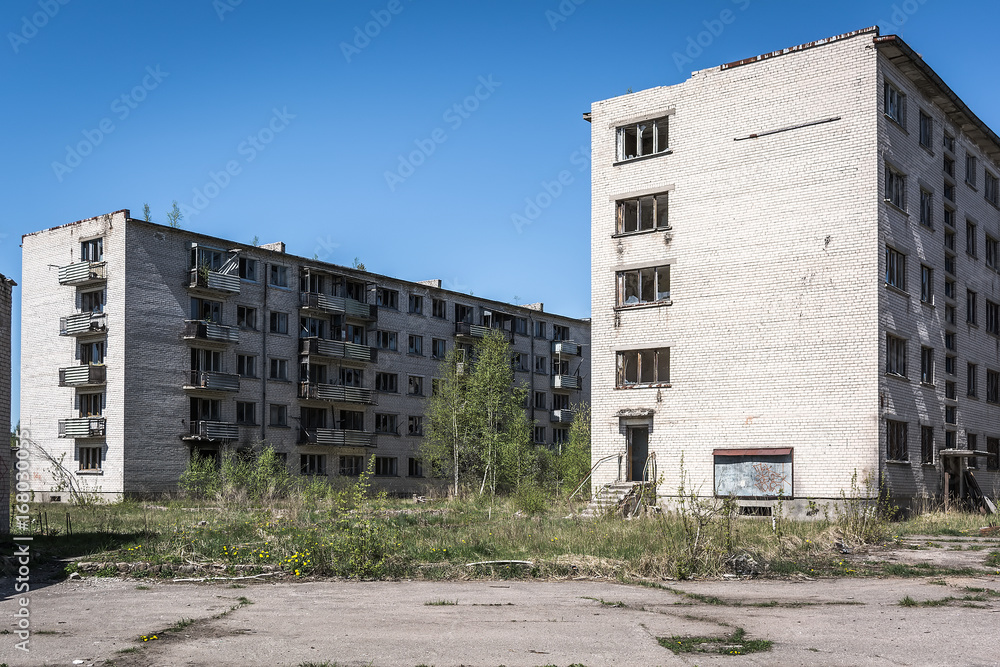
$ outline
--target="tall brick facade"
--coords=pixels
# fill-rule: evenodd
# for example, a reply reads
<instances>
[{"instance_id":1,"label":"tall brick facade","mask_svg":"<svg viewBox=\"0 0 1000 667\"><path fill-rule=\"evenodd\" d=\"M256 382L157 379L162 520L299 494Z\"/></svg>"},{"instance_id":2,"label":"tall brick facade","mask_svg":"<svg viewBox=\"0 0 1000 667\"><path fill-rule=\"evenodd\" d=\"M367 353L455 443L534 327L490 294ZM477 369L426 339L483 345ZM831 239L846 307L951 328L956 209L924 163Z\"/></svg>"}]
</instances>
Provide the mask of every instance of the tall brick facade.
<instances>
[{"instance_id":1,"label":"tall brick facade","mask_svg":"<svg viewBox=\"0 0 1000 667\"><path fill-rule=\"evenodd\" d=\"M12 280L0 275L0 424L9 429L11 422L11 329L12 289L17 284ZM0 445L0 502L0 534L10 533L10 499L12 476L12 467L11 450L6 441Z\"/></svg>"},{"instance_id":2,"label":"tall brick facade","mask_svg":"<svg viewBox=\"0 0 1000 667\"><path fill-rule=\"evenodd\" d=\"M942 493L942 450L995 447L1000 433L1000 373L1000 313L987 310L1000 301L996 239L1000 239L995 177L999 173L1000 142L901 40L872 28L694 73L684 82L598 102L592 105L593 179L592 189L593 461L611 457L595 474L594 489L617 480L642 479L644 443L655 456L662 497L673 495L679 484L682 457L689 485L706 495L736 493L745 505L770 505L778 489L793 499L785 507L803 511L810 499L834 500L851 491L852 474L880 476L898 498ZM667 293L635 288L636 275L669 266ZM995 460L980 456L976 478L988 495L1000 489ZM964 183L966 155L971 159L975 184ZM958 164L952 177L943 172L947 158ZM978 306L966 300L967 290L978 294ZM921 224L922 203L931 216Z\"/></svg>"},{"instance_id":3,"label":"tall brick facade","mask_svg":"<svg viewBox=\"0 0 1000 667\"><path fill-rule=\"evenodd\" d=\"M539 394L531 409L540 443L554 444L567 435L572 405L589 401L589 321L548 314L538 307L505 304L442 289L439 281L415 283L286 254L282 243L256 247L132 219L124 210L23 236L22 421L35 440L58 464L32 459L33 487L43 499L66 496L67 479L79 490L112 496L173 491L193 451L212 456L227 446L245 450L266 442L284 457L292 471L331 476L356 474L358 461L376 455L376 482L391 492L421 492L430 480L419 459L423 414L442 351L473 344L491 326L508 332L519 361L516 379Z\"/></svg>"}]
</instances>

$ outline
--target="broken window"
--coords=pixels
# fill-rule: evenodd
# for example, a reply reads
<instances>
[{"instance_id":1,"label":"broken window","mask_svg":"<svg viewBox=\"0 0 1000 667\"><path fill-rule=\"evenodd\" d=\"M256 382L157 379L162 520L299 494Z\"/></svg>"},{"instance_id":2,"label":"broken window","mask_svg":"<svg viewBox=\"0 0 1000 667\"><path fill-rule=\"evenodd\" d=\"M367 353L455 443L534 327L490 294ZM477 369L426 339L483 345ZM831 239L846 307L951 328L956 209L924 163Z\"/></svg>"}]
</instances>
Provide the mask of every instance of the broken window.
<instances>
[{"instance_id":1,"label":"broken window","mask_svg":"<svg viewBox=\"0 0 1000 667\"><path fill-rule=\"evenodd\" d=\"M238 424L249 425L256 425L256 404L251 402L236 402L236 421Z\"/></svg>"},{"instance_id":2,"label":"broken window","mask_svg":"<svg viewBox=\"0 0 1000 667\"><path fill-rule=\"evenodd\" d=\"M535 321L533 334L535 338L539 338L544 339L546 336L546 323L541 321Z\"/></svg>"},{"instance_id":3,"label":"broken window","mask_svg":"<svg viewBox=\"0 0 1000 667\"><path fill-rule=\"evenodd\" d=\"M553 360L552 365L552 375L569 375L569 362L565 360Z\"/></svg>"},{"instance_id":4,"label":"broken window","mask_svg":"<svg viewBox=\"0 0 1000 667\"><path fill-rule=\"evenodd\" d=\"M287 406L280 404L269 404L269 424L272 426L277 426L282 427L287 426Z\"/></svg>"},{"instance_id":5,"label":"broken window","mask_svg":"<svg viewBox=\"0 0 1000 667\"><path fill-rule=\"evenodd\" d=\"M105 355L105 341L95 341L91 342L80 342L80 361L81 365L96 364L103 364Z\"/></svg>"},{"instance_id":6,"label":"broken window","mask_svg":"<svg viewBox=\"0 0 1000 667\"><path fill-rule=\"evenodd\" d=\"M210 271L219 271L229 258L229 253L225 251L208 247L195 245L191 249L191 269L206 269Z\"/></svg>"},{"instance_id":7,"label":"broken window","mask_svg":"<svg viewBox=\"0 0 1000 667\"><path fill-rule=\"evenodd\" d=\"M569 428L555 427L553 429L553 444L559 445L569 443Z\"/></svg>"},{"instance_id":8,"label":"broken window","mask_svg":"<svg viewBox=\"0 0 1000 667\"><path fill-rule=\"evenodd\" d=\"M470 324L473 322L473 308L465 305L457 304L455 306L455 321Z\"/></svg>"},{"instance_id":9,"label":"broken window","mask_svg":"<svg viewBox=\"0 0 1000 667\"><path fill-rule=\"evenodd\" d=\"M446 354L446 341L443 339L432 338L432 358L437 359L443 359Z\"/></svg>"},{"instance_id":10,"label":"broken window","mask_svg":"<svg viewBox=\"0 0 1000 667\"><path fill-rule=\"evenodd\" d=\"M670 380L669 348L621 351L617 353L617 387L632 386L643 384L668 384Z\"/></svg>"},{"instance_id":11,"label":"broken window","mask_svg":"<svg viewBox=\"0 0 1000 667\"><path fill-rule=\"evenodd\" d=\"M535 426L533 430L533 442L539 444L544 444L546 441L546 428L543 426Z\"/></svg>"},{"instance_id":12,"label":"broken window","mask_svg":"<svg viewBox=\"0 0 1000 667\"><path fill-rule=\"evenodd\" d=\"M411 457L408 461L408 476L413 477L423 477L423 465L421 459Z\"/></svg>"},{"instance_id":13,"label":"broken window","mask_svg":"<svg viewBox=\"0 0 1000 667\"><path fill-rule=\"evenodd\" d=\"M79 470L101 470L101 461L102 447L80 447L79 452Z\"/></svg>"},{"instance_id":14,"label":"broken window","mask_svg":"<svg viewBox=\"0 0 1000 667\"><path fill-rule=\"evenodd\" d=\"M344 331L345 336L344 340L352 343L362 345L366 344L367 337L366 336L367 331L364 326L351 324L345 324Z\"/></svg>"},{"instance_id":15,"label":"broken window","mask_svg":"<svg viewBox=\"0 0 1000 667\"><path fill-rule=\"evenodd\" d=\"M273 333L288 334L288 313L274 312L270 312L270 331Z\"/></svg>"},{"instance_id":16,"label":"broken window","mask_svg":"<svg viewBox=\"0 0 1000 667\"><path fill-rule=\"evenodd\" d=\"M552 397L553 410L564 410L569 409L569 395L564 394L554 393Z\"/></svg>"},{"instance_id":17,"label":"broken window","mask_svg":"<svg viewBox=\"0 0 1000 667\"><path fill-rule=\"evenodd\" d=\"M533 395L534 395L534 400L533 404L535 409L546 410L546 393L543 391L535 391Z\"/></svg>"},{"instance_id":18,"label":"broken window","mask_svg":"<svg viewBox=\"0 0 1000 667\"><path fill-rule=\"evenodd\" d=\"M512 360L512 365L515 371L529 371L529 355L524 353L513 353Z\"/></svg>"},{"instance_id":19,"label":"broken window","mask_svg":"<svg viewBox=\"0 0 1000 667\"><path fill-rule=\"evenodd\" d=\"M408 311L412 314L422 314L423 302L423 297L419 295L410 294L408 300Z\"/></svg>"},{"instance_id":20,"label":"broken window","mask_svg":"<svg viewBox=\"0 0 1000 667\"><path fill-rule=\"evenodd\" d=\"M364 431L364 412L349 410L339 410L339 417L337 427L342 430Z\"/></svg>"},{"instance_id":21,"label":"broken window","mask_svg":"<svg viewBox=\"0 0 1000 667\"><path fill-rule=\"evenodd\" d=\"M326 455L318 454L300 454L300 471L302 475L326 475ZM360 459L362 457L355 457Z\"/></svg>"},{"instance_id":22,"label":"broken window","mask_svg":"<svg viewBox=\"0 0 1000 667\"><path fill-rule=\"evenodd\" d=\"M269 361L269 378L277 380L288 380L288 360L271 358Z\"/></svg>"},{"instance_id":23,"label":"broken window","mask_svg":"<svg viewBox=\"0 0 1000 667\"><path fill-rule=\"evenodd\" d=\"M885 80L884 85L884 114L905 129L906 125L906 96L894 85Z\"/></svg>"},{"instance_id":24,"label":"broken window","mask_svg":"<svg viewBox=\"0 0 1000 667\"><path fill-rule=\"evenodd\" d=\"M81 242L81 250L80 257L81 261L92 262L99 262L103 261L103 237Z\"/></svg>"},{"instance_id":25,"label":"broken window","mask_svg":"<svg viewBox=\"0 0 1000 667\"><path fill-rule=\"evenodd\" d=\"M339 370L339 385L346 386L359 387L363 386L363 370L347 367L341 367Z\"/></svg>"},{"instance_id":26,"label":"broken window","mask_svg":"<svg viewBox=\"0 0 1000 667\"><path fill-rule=\"evenodd\" d=\"M377 476L397 476L397 459L394 457L375 457L374 470L374 474Z\"/></svg>"},{"instance_id":27,"label":"broken window","mask_svg":"<svg viewBox=\"0 0 1000 667\"><path fill-rule=\"evenodd\" d=\"M617 302L618 307L658 302L669 302L671 294L670 289L670 267L668 266L652 267L621 272L617 274L618 289Z\"/></svg>"},{"instance_id":28,"label":"broken window","mask_svg":"<svg viewBox=\"0 0 1000 667\"><path fill-rule=\"evenodd\" d=\"M257 309L252 307L237 305L237 323L238 327L242 328L255 330L257 327L256 319L257 313Z\"/></svg>"},{"instance_id":29,"label":"broken window","mask_svg":"<svg viewBox=\"0 0 1000 667\"><path fill-rule=\"evenodd\" d=\"M364 282L347 280L345 283L345 297L364 303L367 303L365 296L366 291Z\"/></svg>"},{"instance_id":30,"label":"broken window","mask_svg":"<svg viewBox=\"0 0 1000 667\"><path fill-rule=\"evenodd\" d=\"M364 460L362 456L339 456L339 474L343 476L359 476L363 470Z\"/></svg>"},{"instance_id":31,"label":"broken window","mask_svg":"<svg viewBox=\"0 0 1000 667\"><path fill-rule=\"evenodd\" d=\"M311 337L328 338L328 334L329 320L310 317L304 317L301 321L301 326L300 335L304 337Z\"/></svg>"},{"instance_id":32,"label":"broken window","mask_svg":"<svg viewBox=\"0 0 1000 667\"><path fill-rule=\"evenodd\" d=\"M617 224L616 233L623 234L659 229L665 229L669 227L668 205L669 197L668 193L662 193L631 199L617 201Z\"/></svg>"},{"instance_id":33,"label":"broken window","mask_svg":"<svg viewBox=\"0 0 1000 667\"><path fill-rule=\"evenodd\" d=\"M547 368L546 357L540 356L535 357L535 372L542 374L547 374L548 370Z\"/></svg>"},{"instance_id":34,"label":"broken window","mask_svg":"<svg viewBox=\"0 0 1000 667\"><path fill-rule=\"evenodd\" d=\"M890 420L886 420L887 434L886 438L887 448L887 452L886 456L888 460L899 461L908 461L908 446L907 442L908 424L905 422Z\"/></svg>"},{"instance_id":35,"label":"broken window","mask_svg":"<svg viewBox=\"0 0 1000 667\"><path fill-rule=\"evenodd\" d=\"M286 288L289 287L288 267L276 265L270 265L269 283L274 286Z\"/></svg>"},{"instance_id":36,"label":"broken window","mask_svg":"<svg viewBox=\"0 0 1000 667\"><path fill-rule=\"evenodd\" d=\"M239 354L241 355L237 355L237 374L242 377L256 377L256 357L254 356Z\"/></svg>"},{"instance_id":37,"label":"broken window","mask_svg":"<svg viewBox=\"0 0 1000 667\"><path fill-rule=\"evenodd\" d=\"M238 263L238 275L241 279L254 282L257 280L257 260L249 258L240 257Z\"/></svg>"},{"instance_id":38,"label":"broken window","mask_svg":"<svg viewBox=\"0 0 1000 667\"><path fill-rule=\"evenodd\" d=\"M553 325L553 340L558 341L565 341L569 340L570 335L568 327L561 325Z\"/></svg>"},{"instance_id":39,"label":"broken window","mask_svg":"<svg viewBox=\"0 0 1000 667\"><path fill-rule=\"evenodd\" d=\"M423 394L423 377L417 376L408 376L408 394L422 396Z\"/></svg>"},{"instance_id":40,"label":"broken window","mask_svg":"<svg viewBox=\"0 0 1000 667\"><path fill-rule=\"evenodd\" d=\"M934 464L934 448L933 427L929 426L921 426L921 462L925 464Z\"/></svg>"},{"instance_id":41,"label":"broken window","mask_svg":"<svg viewBox=\"0 0 1000 667\"><path fill-rule=\"evenodd\" d=\"M100 313L104 312L104 308L106 301L106 290L102 289L93 291L81 292L80 297L81 311L85 313Z\"/></svg>"},{"instance_id":42,"label":"broken window","mask_svg":"<svg viewBox=\"0 0 1000 667\"><path fill-rule=\"evenodd\" d=\"M310 272L300 277L300 291L314 293L327 293L327 283L326 276Z\"/></svg>"},{"instance_id":43,"label":"broken window","mask_svg":"<svg viewBox=\"0 0 1000 667\"><path fill-rule=\"evenodd\" d=\"M377 305L383 307L398 310L398 292L394 290L384 288L380 288L377 293Z\"/></svg>"},{"instance_id":44,"label":"broken window","mask_svg":"<svg viewBox=\"0 0 1000 667\"><path fill-rule=\"evenodd\" d=\"M394 373L381 373L376 373L375 384L376 391L392 393L398 393L398 376Z\"/></svg>"},{"instance_id":45,"label":"broken window","mask_svg":"<svg viewBox=\"0 0 1000 667\"><path fill-rule=\"evenodd\" d=\"M439 299L432 299L432 315L437 318L446 319L446 301Z\"/></svg>"},{"instance_id":46,"label":"broken window","mask_svg":"<svg viewBox=\"0 0 1000 667\"><path fill-rule=\"evenodd\" d=\"M380 331L375 331L376 339L376 346L381 349L396 351L397 349L397 336L396 332Z\"/></svg>"},{"instance_id":47,"label":"broken window","mask_svg":"<svg viewBox=\"0 0 1000 667\"><path fill-rule=\"evenodd\" d=\"M408 335L408 354L423 356L422 345L423 336Z\"/></svg>"},{"instance_id":48,"label":"broken window","mask_svg":"<svg viewBox=\"0 0 1000 667\"><path fill-rule=\"evenodd\" d=\"M105 393L100 393L78 394L79 417L102 416L105 405Z\"/></svg>"},{"instance_id":49,"label":"broken window","mask_svg":"<svg viewBox=\"0 0 1000 667\"><path fill-rule=\"evenodd\" d=\"M523 317L515 317L514 320L514 333L519 335L526 336L528 331L527 318Z\"/></svg>"},{"instance_id":50,"label":"broken window","mask_svg":"<svg viewBox=\"0 0 1000 667\"><path fill-rule=\"evenodd\" d=\"M398 435L397 424L397 415L393 414L384 414L376 413L375 416L375 432Z\"/></svg>"},{"instance_id":51,"label":"broken window","mask_svg":"<svg viewBox=\"0 0 1000 667\"><path fill-rule=\"evenodd\" d=\"M215 350L192 348L190 352L190 369L194 371L213 372L222 372L222 352Z\"/></svg>"},{"instance_id":52,"label":"broken window","mask_svg":"<svg viewBox=\"0 0 1000 667\"><path fill-rule=\"evenodd\" d=\"M658 118L617 127L617 161L622 161L664 152L668 150L669 141L669 116Z\"/></svg>"},{"instance_id":53,"label":"broken window","mask_svg":"<svg viewBox=\"0 0 1000 667\"><path fill-rule=\"evenodd\" d=\"M222 302L193 297L191 299L191 320L200 320L219 324L222 320Z\"/></svg>"},{"instance_id":54,"label":"broken window","mask_svg":"<svg viewBox=\"0 0 1000 667\"><path fill-rule=\"evenodd\" d=\"M423 420L422 416L408 416L408 435L415 436L423 436Z\"/></svg>"},{"instance_id":55,"label":"broken window","mask_svg":"<svg viewBox=\"0 0 1000 667\"><path fill-rule=\"evenodd\" d=\"M217 399L209 399L194 397L190 399L190 422L207 421L221 421L221 401Z\"/></svg>"}]
</instances>

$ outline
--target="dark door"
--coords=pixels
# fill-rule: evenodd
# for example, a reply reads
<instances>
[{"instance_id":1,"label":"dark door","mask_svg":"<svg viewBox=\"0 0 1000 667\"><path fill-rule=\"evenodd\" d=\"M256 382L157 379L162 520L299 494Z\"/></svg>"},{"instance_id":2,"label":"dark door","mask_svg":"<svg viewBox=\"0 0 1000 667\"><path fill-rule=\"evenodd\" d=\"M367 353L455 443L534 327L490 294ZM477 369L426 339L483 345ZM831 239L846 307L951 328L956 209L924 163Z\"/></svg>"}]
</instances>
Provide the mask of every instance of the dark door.
<instances>
[{"instance_id":1,"label":"dark door","mask_svg":"<svg viewBox=\"0 0 1000 667\"><path fill-rule=\"evenodd\" d=\"M648 440L649 430L647 426L628 428L629 470L627 481L643 481L643 473L648 455Z\"/></svg>"}]
</instances>

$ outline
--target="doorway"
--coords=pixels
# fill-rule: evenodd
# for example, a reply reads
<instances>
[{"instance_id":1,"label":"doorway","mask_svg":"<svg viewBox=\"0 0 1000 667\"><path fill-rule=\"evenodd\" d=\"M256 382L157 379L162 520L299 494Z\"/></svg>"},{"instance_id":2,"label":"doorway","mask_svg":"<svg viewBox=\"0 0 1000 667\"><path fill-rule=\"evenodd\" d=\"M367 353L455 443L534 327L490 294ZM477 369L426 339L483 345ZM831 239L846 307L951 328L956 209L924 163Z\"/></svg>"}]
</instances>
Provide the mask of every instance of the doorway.
<instances>
[{"instance_id":1,"label":"doorway","mask_svg":"<svg viewBox=\"0 0 1000 667\"><path fill-rule=\"evenodd\" d=\"M628 459L628 469L626 481L643 481L643 474L648 456L649 426L642 426L640 427L628 427L627 431Z\"/></svg>"}]
</instances>

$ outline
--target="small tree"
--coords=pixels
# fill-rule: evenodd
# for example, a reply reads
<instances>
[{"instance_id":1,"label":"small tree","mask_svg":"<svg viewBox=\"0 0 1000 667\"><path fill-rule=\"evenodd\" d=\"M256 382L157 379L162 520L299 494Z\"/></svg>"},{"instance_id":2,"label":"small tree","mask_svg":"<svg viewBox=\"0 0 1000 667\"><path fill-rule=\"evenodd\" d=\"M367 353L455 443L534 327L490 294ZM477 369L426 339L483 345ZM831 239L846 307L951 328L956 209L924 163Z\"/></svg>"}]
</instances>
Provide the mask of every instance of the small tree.
<instances>
[{"instance_id":1,"label":"small tree","mask_svg":"<svg viewBox=\"0 0 1000 667\"><path fill-rule=\"evenodd\" d=\"M148 222L152 222L150 205L148 203L144 203L143 208L143 217L144 221Z\"/></svg>"},{"instance_id":2,"label":"small tree","mask_svg":"<svg viewBox=\"0 0 1000 667\"><path fill-rule=\"evenodd\" d=\"M167 213L168 225L173 228L180 228L180 221L184 217L178 206L178 202L174 200L172 205L172 209Z\"/></svg>"},{"instance_id":3,"label":"small tree","mask_svg":"<svg viewBox=\"0 0 1000 667\"><path fill-rule=\"evenodd\" d=\"M460 466L468 457L466 446L468 425L466 416L467 366L459 360L457 350L451 349L439 366L442 377L436 384L428 404L427 420L428 424L421 449L424 459L438 473L449 473L453 480L454 494L458 495L460 480Z\"/></svg>"},{"instance_id":4,"label":"small tree","mask_svg":"<svg viewBox=\"0 0 1000 667\"><path fill-rule=\"evenodd\" d=\"M557 459L557 469L561 487L564 492L571 493L582 483L590 471L591 463L591 413L590 406L586 404L574 405L574 418L570 429L568 442L562 448Z\"/></svg>"}]
</instances>

